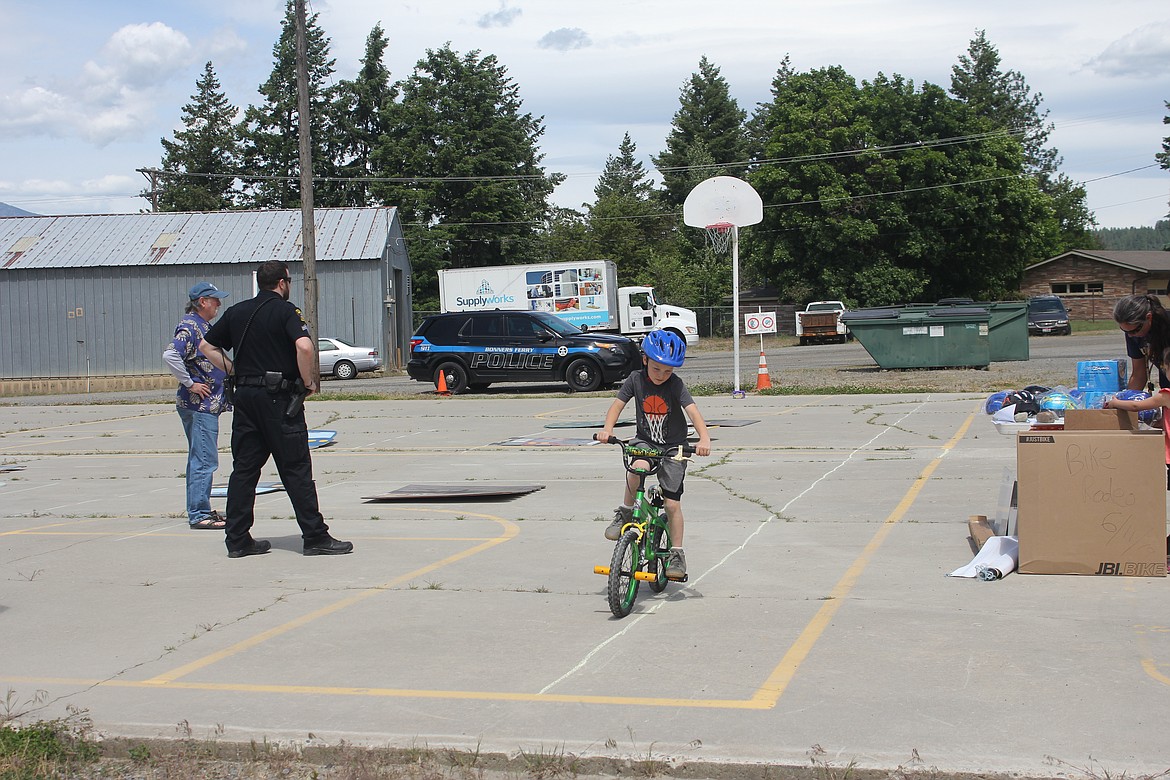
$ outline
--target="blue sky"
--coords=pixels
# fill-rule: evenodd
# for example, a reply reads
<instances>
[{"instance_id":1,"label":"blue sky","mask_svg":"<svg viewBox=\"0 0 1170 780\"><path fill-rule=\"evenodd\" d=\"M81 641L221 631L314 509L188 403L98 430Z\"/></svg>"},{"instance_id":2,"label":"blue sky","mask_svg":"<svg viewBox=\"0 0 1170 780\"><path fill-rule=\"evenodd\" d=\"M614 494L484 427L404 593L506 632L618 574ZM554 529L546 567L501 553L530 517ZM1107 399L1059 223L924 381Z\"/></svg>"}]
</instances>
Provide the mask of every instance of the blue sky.
<instances>
[{"instance_id":1,"label":"blue sky","mask_svg":"<svg viewBox=\"0 0 1170 780\"><path fill-rule=\"evenodd\" d=\"M553 197L559 205L576 207L591 199L596 177L628 131L645 161L662 150L681 87L705 55L718 67L746 111L769 99L770 82L785 53L799 71L838 64L860 81L881 72L949 86L950 70L979 28L998 49L1005 69L1019 70L1057 125L1050 142L1064 155L1063 172L1088 187L1088 204L1103 227L1151 225L1170 211L1170 174L1153 163L1170 126L1162 123L1170 93L1170 8L1163 1L1003 0L726 0L716 3L687 0L456 0L393 2L382 0L317 0L308 4L331 41L337 80L354 76L369 30L380 21L391 41L385 62L395 80L406 76L427 50L450 42L455 51L494 53L518 86L526 110L545 117L545 168L569 175ZM256 88L268 75L284 9L283 0L69 1L0 1L0 201L42 214L135 212L147 206L137 195L147 182L135 169L159 165L162 137L171 138L205 62L211 59L229 99L241 109L260 100Z\"/></svg>"}]
</instances>

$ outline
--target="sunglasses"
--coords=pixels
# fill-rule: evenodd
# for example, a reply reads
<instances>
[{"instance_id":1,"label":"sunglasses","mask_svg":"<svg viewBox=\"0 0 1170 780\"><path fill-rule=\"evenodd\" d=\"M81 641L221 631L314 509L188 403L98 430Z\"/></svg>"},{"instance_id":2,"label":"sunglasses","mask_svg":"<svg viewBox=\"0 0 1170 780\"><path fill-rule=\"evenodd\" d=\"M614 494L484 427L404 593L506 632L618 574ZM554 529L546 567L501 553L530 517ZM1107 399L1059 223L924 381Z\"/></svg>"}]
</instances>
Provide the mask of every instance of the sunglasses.
<instances>
[{"instance_id":1,"label":"sunglasses","mask_svg":"<svg viewBox=\"0 0 1170 780\"><path fill-rule=\"evenodd\" d=\"M1119 329L1124 333L1128 335L1131 335L1143 329L1146 323L1142 323L1140 324L1136 324L1129 328L1119 325Z\"/></svg>"}]
</instances>

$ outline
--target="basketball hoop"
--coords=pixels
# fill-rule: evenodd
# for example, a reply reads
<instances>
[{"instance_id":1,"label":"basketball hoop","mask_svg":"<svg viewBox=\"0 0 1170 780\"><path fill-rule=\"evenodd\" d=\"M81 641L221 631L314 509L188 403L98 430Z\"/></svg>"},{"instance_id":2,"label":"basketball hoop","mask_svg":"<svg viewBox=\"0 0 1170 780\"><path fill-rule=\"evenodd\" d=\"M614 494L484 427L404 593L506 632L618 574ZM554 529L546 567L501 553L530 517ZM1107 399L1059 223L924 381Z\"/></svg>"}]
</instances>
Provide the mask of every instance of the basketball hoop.
<instances>
[{"instance_id":1,"label":"basketball hoop","mask_svg":"<svg viewBox=\"0 0 1170 780\"><path fill-rule=\"evenodd\" d=\"M715 253L720 254L726 252L731 243L733 224L729 222L718 222L705 227L706 242L712 249Z\"/></svg>"}]
</instances>

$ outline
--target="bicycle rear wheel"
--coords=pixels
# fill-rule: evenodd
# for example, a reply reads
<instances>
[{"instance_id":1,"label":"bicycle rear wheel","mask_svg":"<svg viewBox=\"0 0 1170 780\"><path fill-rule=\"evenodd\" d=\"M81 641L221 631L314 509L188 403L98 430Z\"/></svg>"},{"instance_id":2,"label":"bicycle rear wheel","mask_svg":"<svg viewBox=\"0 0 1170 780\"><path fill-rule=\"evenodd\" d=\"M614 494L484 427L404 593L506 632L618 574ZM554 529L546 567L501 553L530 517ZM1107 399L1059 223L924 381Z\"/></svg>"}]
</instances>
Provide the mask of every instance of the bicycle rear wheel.
<instances>
[{"instance_id":1,"label":"bicycle rear wheel","mask_svg":"<svg viewBox=\"0 0 1170 780\"><path fill-rule=\"evenodd\" d=\"M638 549L638 530L631 528L619 540L616 544L611 562L607 593L609 605L613 614L620 619L631 613L640 582L633 576L640 564L641 555Z\"/></svg>"}]
</instances>

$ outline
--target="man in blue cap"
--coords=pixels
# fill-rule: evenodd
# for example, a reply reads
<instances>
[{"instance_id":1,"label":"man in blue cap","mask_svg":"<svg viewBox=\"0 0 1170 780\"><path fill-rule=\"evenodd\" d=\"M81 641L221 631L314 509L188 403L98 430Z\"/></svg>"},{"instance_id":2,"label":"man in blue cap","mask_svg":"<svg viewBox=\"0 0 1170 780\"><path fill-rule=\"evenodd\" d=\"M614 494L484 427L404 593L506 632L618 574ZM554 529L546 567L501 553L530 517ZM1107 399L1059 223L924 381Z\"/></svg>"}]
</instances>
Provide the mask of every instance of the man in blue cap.
<instances>
[{"instance_id":1,"label":"man in blue cap","mask_svg":"<svg viewBox=\"0 0 1170 780\"><path fill-rule=\"evenodd\" d=\"M173 339L163 352L163 360L180 384L175 402L189 445L186 472L186 508L190 529L225 529L225 520L209 505L213 475L218 466L219 414L231 410L224 391L225 374L199 351L199 345L219 311L223 299L229 295L209 282L201 281L188 290L189 302L175 330Z\"/></svg>"}]
</instances>

